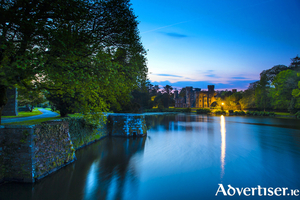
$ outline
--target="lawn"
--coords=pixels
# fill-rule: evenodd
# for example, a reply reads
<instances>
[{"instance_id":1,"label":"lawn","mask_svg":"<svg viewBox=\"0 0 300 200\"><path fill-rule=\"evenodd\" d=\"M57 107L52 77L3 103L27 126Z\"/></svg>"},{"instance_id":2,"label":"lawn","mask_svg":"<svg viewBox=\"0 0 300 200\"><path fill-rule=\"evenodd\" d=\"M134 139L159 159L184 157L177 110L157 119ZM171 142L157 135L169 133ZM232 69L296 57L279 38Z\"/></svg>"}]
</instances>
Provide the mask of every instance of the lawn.
<instances>
[{"instance_id":1,"label":"lawn","mask_svg":"<svg viewBox=\"0 0 300 200\"><path fill-rule=\"evenodd\" d=\"M46 118L31 120L19 122L4 123L1 125L34 125L39 124L43 122L52 120L61 119L61 117L59 116L55 117Z\"/></svg>"},{"instance_id":2,"label":"lawn","mask_svg":"<svg viewBox=\"0 0 300 200\"><path fill-rule=\"evenodd\" d=\"M35 109L31 112L27 111L24 111L18 112L18 116L2 116L2 118L16 118L25 117L34 116L42 114L42 112L38 111L40 110Z\"/></svg>"},{"instance_id":3,"label":"lawn","mask_svg":"<svg viewBox=\"0 0 300 200\"><path fill-rule=\"evenodd\" d=\"M41 107L37 107L33 109L35 110L39 109L43 109L47 110L52 111L51 108L45 108Z\"/></svg>"},{"instance_id":4,"label":"lawn","mask_svg":"<svg viewBox=\"0 0 300 200\"><path fill-rule=\"evenodd\" d=\"M292 115L292 114L285 112L275 112L275 115L288 116Z\"/></svg>"},{"instance_id":5,"label":"lawn","mask_svg":"<svg viewBox=\"0 0 300 200\"><path fill-rule=\"evenodd\" d=\"M43 122L48 121L60 119L62 119L62 117L58 116L56 117L45 118L39 119L31 120L19 122L3 123L3 125L34 125L39 124ZM68 114L69 117L81 117L84 115L76 113L78 114Z\"/></svg>"}]
</instances>

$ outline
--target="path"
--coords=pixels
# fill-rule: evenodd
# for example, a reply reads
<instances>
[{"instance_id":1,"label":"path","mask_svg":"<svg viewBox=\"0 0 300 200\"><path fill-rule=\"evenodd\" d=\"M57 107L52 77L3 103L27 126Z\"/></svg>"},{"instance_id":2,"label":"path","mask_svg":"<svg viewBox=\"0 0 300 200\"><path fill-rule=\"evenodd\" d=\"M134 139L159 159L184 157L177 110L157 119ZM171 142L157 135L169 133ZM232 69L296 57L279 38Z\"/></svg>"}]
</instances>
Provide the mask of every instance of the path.
<instances>
[{"instance_id":1,"label":"path","mask_svg":"<svg viewBox=\"0 0 300 200\"><path fill-rule=\"evenodd\" d=\"M54 117L60 115L56 113L45 109L39 108L41 109L37 109L43 113L43 114L38 115L34 116L18 118L2 118L1 123L3 124L5 123L18 122L32 120L44 118Z\"/></svg>"}]
</instances>

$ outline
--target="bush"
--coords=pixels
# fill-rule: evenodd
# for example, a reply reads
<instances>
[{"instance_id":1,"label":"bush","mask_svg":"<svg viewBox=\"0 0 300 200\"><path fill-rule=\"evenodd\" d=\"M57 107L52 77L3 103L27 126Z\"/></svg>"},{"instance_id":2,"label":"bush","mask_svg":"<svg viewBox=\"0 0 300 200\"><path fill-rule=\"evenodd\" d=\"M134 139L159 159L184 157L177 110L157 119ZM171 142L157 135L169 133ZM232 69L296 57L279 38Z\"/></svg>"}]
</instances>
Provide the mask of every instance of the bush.
<instances>
[{"instance_id":1,"label":"bush","mask_svg":"<svg viewBox=\"0 0 300 200\"><path fill-rule=\"evenodd\" d=\"M48 107L48 104L46 103L41 107L46 108Z\"/></svg>"},{"instance_id":2,"label":"bush","mask_svg":"<svg viewBox=\"0 0 300 200\"><path fill-rule=\"evenodd\" d=\"M275 116L275 113L274 112L270 112L258 111L248 111L247 110L246 115L253 116Z\"/></svg>"},{"instance_id":3,"label":"bush","mask_svg":"<svg viewBox=\"0 0 300 200\"><path fill-rule=\"evenodd\" d=\"M298 111L295 115L297 119L300 119L300 111Z\"/></svg>"},{"instance_id":4,"label":"bush","mask_svg":"<svg viewBox=\"0 0 300 200\"><path fill-rule=\"evenodd\" d=\"M197 109L196 112L198 114L207 114L211 113L211 110L207 108L200 108L202 109Z\"/></svg>"},{"instance_id":5,"label":"bush","mask_svg":"<svg viewBox=\"0 0 300 200\"><path fill-rule=\"evenodd\" d=\"M158 106L158 110L163 111L164 107L163 105L159 104Z\"/></svg>"},{"instance_id":6,"label":"bush","mask_svg":"<svg viewBox=\"0 0 300 200\"><path fill-rule=\"evenodd\" d=\"M214 112L214 114L219 115L225 115L226 113L226 111L222 110L218 110Z\"/></svg>"},{"instance_id":7,"label":"bush","mask_svg":"<svg viewBox=\"0 0 300 200\"><path fill-rule=\"evenodd\" d=\"M185 109L183 109L183 112L192 112L192 109L189 107Z\"/></svg>"},{"instance_id":8,"label":"bush","mask_svg":"<svg viewBox=\"0 0 300 200\"><path fill-rule=\"evenodd\" d=\"M247 114L243 111L234 111L234 113L233 114L238 116L242 116Z\"/></svg>"}]
</instances>

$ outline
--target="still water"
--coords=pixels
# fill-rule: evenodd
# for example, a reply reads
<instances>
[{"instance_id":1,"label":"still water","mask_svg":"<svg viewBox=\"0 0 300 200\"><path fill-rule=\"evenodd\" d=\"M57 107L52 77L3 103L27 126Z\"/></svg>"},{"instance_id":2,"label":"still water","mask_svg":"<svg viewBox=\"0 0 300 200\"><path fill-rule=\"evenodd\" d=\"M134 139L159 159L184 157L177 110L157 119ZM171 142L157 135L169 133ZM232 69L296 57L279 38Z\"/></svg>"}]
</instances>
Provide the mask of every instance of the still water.
<instances>
[{"instance_id":1,"label":"still water","mask_svg":"<svg viewBox=\"0 0 300 200\"><path fill-rule=\"evenodd\" d=\"M0 200L12 199L21 200L25 199L44 200L78 200L133 199L146 200L169 199L173 200L194 199L242 199L246 197L237 195L224 197L221 192L215 195L221 183L227 191L229 185L240 188L261 186L266 188L287 187L291 189L300 189L300 120L250 117L191 115L180 114L176 115L152 115L146 116L147 125L149 129L147 137L130 139L122 138L106 138L76 152L78 161L66 167L34 184L26 184L8 183L0 186ZM274 196L270 197L258 196L257 191L255 196L250 196L246 199L300 199L300 197L283 196L279 197Z\"/></svg>"}]
</instances>

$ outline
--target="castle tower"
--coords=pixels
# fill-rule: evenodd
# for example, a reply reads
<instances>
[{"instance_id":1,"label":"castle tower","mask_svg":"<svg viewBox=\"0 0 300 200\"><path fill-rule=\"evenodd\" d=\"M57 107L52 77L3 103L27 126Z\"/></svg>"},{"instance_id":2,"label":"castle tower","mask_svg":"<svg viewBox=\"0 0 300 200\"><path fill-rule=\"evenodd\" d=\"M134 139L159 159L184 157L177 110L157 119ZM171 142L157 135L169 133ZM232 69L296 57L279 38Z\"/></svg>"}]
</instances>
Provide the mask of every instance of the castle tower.
<instances>
[{"instance_id":1,"label":"castle tower","mask_svg":"<svg viewBox=\"0 0 300 200\"><path fill-rule=\"evenodd\" d=\"M186 107L191 107L192 105L193 95L194 97L193 92L193 87L186 87Z\"/></svg>"},{"instance_id":2,"label":"castle tower","mask_svg":"<svg viewBox=\"0 0 300 200\"><path fill-rule=\"evenodd\" d=\"M211 102L212 104L211 99L213 98L214 94L214 85L208 85L207 100L207 107L210 107Z\"/></svg>"}]
</instances>

